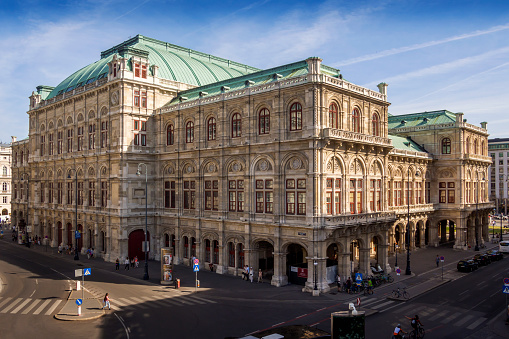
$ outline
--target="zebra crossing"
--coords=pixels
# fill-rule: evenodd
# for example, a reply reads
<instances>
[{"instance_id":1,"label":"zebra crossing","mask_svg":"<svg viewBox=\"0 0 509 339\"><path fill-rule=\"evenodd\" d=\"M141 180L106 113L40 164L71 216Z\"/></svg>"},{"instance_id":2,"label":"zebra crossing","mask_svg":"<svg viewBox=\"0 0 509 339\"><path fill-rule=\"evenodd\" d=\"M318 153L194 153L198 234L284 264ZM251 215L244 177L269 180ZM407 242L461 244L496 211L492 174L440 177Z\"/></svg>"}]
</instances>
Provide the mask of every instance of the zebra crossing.
<instances>
[{"instance_id":1,"label":"zebra crossing","mask_svg":"<svg viewBox=\"0 0 509 339\"><path fill-rule=\"evenodd\" d=\"M410 312L413 315L418 313L420 317L426 325L428 322L454 326L457 327L463 327L467 324L466 329L473 330L486 321L488 318L472 315L470 311L457 308L444 309L443 306L419 305L411 304L405 305L395 300L388 300L384 298L379 298L375 297L371 298L367 298L362 298L361 305L357 308L375 310L381 313L389 311L396 308L398 313ZM402 316L395 321L394 326L398 323L404 323L408 322L408 317ZM345 302L345 304L353 303L356 306L356 300Z\"/></svg>"},{"instance_id":2,"label":"zebra crossing","mask_svg":"<svg viewBox=\"0 0 509 339\"><path fill-rule=\"evenodd\" d=\"M159 308L187 306L192 306L210 304L215 304L215 301L192 295L178 296L173 294L171 295L157 295L149 296L127 297L119 297L117 298L111 295L111 308L118 311L133 308L149 309L150 308Z\"/></svg>"},{"instance_id":3,"label":"zebra crossing","mask_svg":"<svg viewBox=\"0 0 509 339\"><path fill-rule=\"evenodd\" d=\"M58 306L62 303L63 299L43 299L21 298L4 297L0 297L0 314L18 314L25 315L29 314L36 315L50 316L54 314Z\"/></svg>"}]
</instances>

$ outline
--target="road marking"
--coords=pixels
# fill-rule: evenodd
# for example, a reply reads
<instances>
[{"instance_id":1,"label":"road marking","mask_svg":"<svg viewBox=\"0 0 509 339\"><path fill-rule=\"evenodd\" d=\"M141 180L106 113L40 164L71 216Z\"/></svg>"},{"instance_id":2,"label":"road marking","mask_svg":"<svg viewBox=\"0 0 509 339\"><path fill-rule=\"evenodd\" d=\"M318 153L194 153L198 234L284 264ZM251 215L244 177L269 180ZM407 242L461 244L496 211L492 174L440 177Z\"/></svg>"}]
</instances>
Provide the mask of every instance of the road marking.
<instances>
[{"instance_id":1,"label":"road marking","mask_svg":"<svg viewBox=\"0 0 509 339\"><path fill-rule=\"evenodd\" d=\"M11 297L7 297L5 300L0 303L0 308L5 304L6 304L13 298Z\"/></svg>"},{"instance_id":2,"label":"road marking","mask_svg":"<svg viewBox=\"0 0 509 339\"><path fill-rule=\"evenodd\" d=\"M112 300L115 300L115 303L122 307L126 306L128 305L122 302L118 300L120 299L113 299L112 297Z\"/></svg>"},{"instance_id":3,"label":"road marking","mask_svg":"<svg viewBox=\"0 0 509 339\"><path fill-rule=\"evenodd\" d=\"M114 305L110 305L111 309L118 311L122 310L121 309L121 308Z\"/></svg>"},{"instance_id":4,"label":"road marking","mask_svg":"<svg viewBox=\"0 0 509 339\"><path fill-rule=\"evenodd\" d=\"M460 315L460 314L458 311L457 313L453 313L453 314L446 318L442 321L440 322L443 324L449 323L451 321Z\"/></svg>"},{"instance_id":5,"label":"road marking","mask_svg":"<svg viewBox=\"0 0 509 339\"><path fill-rule=\"evenodd\" d=\"M31 301L31 299L27 299L15 309L12 312L11 310L11 314L15 314L21 310L25 305Z\"/></svg>"},{"instance_id":6,"label":"road marking","mask_svg":"<svg viewBox=\"0 0 509 339\"><path fill-rule=\"evenodd\" d=\"M444 316L444 315L448 313L448 311L446 310L444 311L443 311L429 318L430 320L434 320Z\"/></svg>"},{"instance_id":7,"label":"road marking","mask_svg":"<svg viewBox=\"0 0 509 339\"><path fill-rule=\"evenodd\" d=\"M200 300L196 299L192 296L188 296L189 299L192 299L190 300L198 304L205 304L207 303Z\"/></svg>"},{"instance_id":8,"label":"road marking","mask_svg":"<svg viewBox=\"0 0 509 339\"><path fill-rule=\"evenodd\" d=\"M174 306L182 306L182 304L172 300L168 298L169 299L161 299L158 301L170 304Z\"/></svg>"},{"instance_id":9,"label":"road marking","mask_svg":"<svg viewBox=\"0 0 509 339\"><path fill-rule=\"evenodd\" d=\"M114 314L121 323L123 326L125 330L127 337L127 339L129 339L129 331L124 322L122 318L120 317L115 313Z\"/></svg>"},{"instance_id":10,"label":"road marking","mask_svg":"<svg viewBox=\"0 0 509 339\"><path fill-rule=\"evenodd\" d=\"M384 303L380 304L379 304L370 308L374 309L377 309L386 305L388 305L394 303L394 302L395 301L391 300Z\"/></svg>"},{"instance_id":11,"label":"road marking","mask_svg":"<svg viewBox=\"0 0 509 339\"><path fill-rule=\"evenodd\" d=\"M465 317L454 324L454 326L460 326L467 322L468 321L472 318L473 318L473 315L466 315Z\"/></svg>"},{"instance_id":12,"label":"road marking","mask_svg":"<svg viewBox=\"0 0 509 339\"><path fill-rule=\"evenodd\" d=\"M35 289L29 297L30 298L33 296L36 291Z\"/></svg>"},{"instance_id":13,"label":"road marking","mask_svg":"<svg viewBox=\"0 0 509 339\"><path fill-rule=\"evenodd\" d=\"M36 315L39 314L51 301L51 299L47 299L49 300L44 301L42 305L32 314Z\"/></svg>"},{"instance_id":14,"label":"road marking","mask_svg":"<svg viewBox=\"0 0 509 339\"><path fill-rule=\"evenodd\" d=\"M469 290L465 290L464 292L459 293L459 295L465 294L465 293L469 292Z\"/></svg>"},{"instance_id":15,"label":"road marking","mask_svg":"<svg viewBox=\"0 0 509 339\"><path fill-rule=\"evenodd\" d=\"M146 301L143 301L142 299L134 297L131 297L131 300L133 300L137 302L132 305L138 307L145 309L148 309L148 306L142 304Z\"/></svg>"},{"instance_id":16,"label":"road marking","mask_svg":"<svg viewBox=\"0 0 509 339\"><path fill-rule=\"evenodd\" d=\"M473 330L475 328L487 319L488 318L480 318L474 322L467 327L467 329Z\"/></svg>"},{"instance_id":17,"label":"road marking","mask_svg":"<svg viewBox=\"0 0 509 339\"><path fill-rule=\"evenodd\" d=\"M56 308L60 303L63 300L56 300L52 307L44 314L47 315L51 315L51 314Z\"/></svg>"},{"instance_id":18,"label":"road marking","mask_svg":"<svg viewBox=\"0 0 509 339\"><path fill-rule=\"evenodd\" d=\"M37 299L28 307L28 308L24 310L21 314L26 314L33 308L41 301L43 300Z\"/></svg>"},{"instance_id":19,"label":"road marking","mask_svg":"<svg viewBox=\"0 0 509 339\"><path fill-rule=\"evenodd\" d=\"M217 303L217 302L207 299L196 296L192 296L192 298L197 299L210 303Z\"/></svg>"},{"instance_id":20,"label":"road marking","mask_svg":"<svg viewBox=\"0 0 509 339\"><path fill-rule=\"evenodd\" d=\"M23 298L19 298L14 301L8 306L4 308L1 312L2 313L6 313L18 303L22 300L23 300Z\"/></svg>"},{"instance_id":21,"label":"road marking","mask_svg":"<svg viewBox=\"0 0 509 339\"><path fill-rule=\"evenodd\" d=\"M421 316L426 316L430 314L435 312L436 309L432 308L428 309L424 311L421 311Z\"/></svg>"}]
</instances>

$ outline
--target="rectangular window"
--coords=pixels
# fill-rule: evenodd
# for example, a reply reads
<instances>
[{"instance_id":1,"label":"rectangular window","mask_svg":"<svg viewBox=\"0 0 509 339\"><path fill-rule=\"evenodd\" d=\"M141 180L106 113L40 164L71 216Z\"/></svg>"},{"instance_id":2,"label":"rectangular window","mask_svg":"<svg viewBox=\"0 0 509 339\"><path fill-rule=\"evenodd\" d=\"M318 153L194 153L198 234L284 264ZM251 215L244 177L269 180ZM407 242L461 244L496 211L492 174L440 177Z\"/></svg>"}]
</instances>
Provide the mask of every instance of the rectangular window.
<instances>
[{"instance_id":1,"label":"rectangular window","mask_svg":"<svg viewBox=\"0 0 509 339\"><path fill-rule=\"evenodd\" d=\"M58 132L57 133L57 154L62 154L63 150L63 133L64 132L60 131Z\"/></svg>"},{"instance_id":2,"label":"rectangular window","mask_svg":"<svg viewBox=\"0 0 509 339\"><path fill-rule=\"evenodd\" d=\"M218 180L206 180L205 183L205 190L204 188L205 196L205 210L218 210Z\"/></svg>"},{"instance_id":3,"label":"rectangular window","mask_svg":"<svg viewBox=\"0 0 509 339\"><path fill-rule=\"evenodd\" d=\"M439 203L446 203L446 199L447 193L446 187L447 187L445 182L440 182L439 185Z\"/></svg>"},{"instance_id":4,"label":"rectangular window","mask_svg":"<svg viewBox=\"0 0 509 339\"><path fill-rule=\"evenodd\" d=\"M371 179L370 182L370 205L371 211L381 211L381 179Z\"/></svg>"},{"instance_id":5,"label":"rectangular window","mask_svg":"<svg viewBox=\"0 0 509 339\"><path fill-rule=\"evenodd\" d=\"M58 182L57 185L57 204L62 204L63 193L62 191L63 187L62 182Z\"/></svg>"},{"instance_id":6,"label":"rectangular window","mask_svg":"<svg viewBox=\"0 0 509 339\"><path fill-rule=\"evenodd\" d=\"M146 65L142 65L141 68L142 72L141 70L141 77L146 79L147 77L147 67Z\"/></svg>"},{"instance_id":7,"label":"rectangular window","mask_svg":"<svg viewBox=\"0 0 509 339\"><path fill-rule=\"evenodd\" d=\"M40 188L40 203L44 203L45 201L45 184L42 182L41 181Z\"/></svg>"},{"instance_id":8,"label":"rectangular window","mask_svg":"<svg viewBox=\"0 0 509 339\"><path fill-rule=\"evenodd\" d=\"M48 185L48 203L52 204L53 202L53 182L49 182Z\"/></svg>"},{"instance_id":9,"label":"rectangular window","mask_svg":"<svg viewBox=\"0 0 509 339\"><path fill-rule=\"evenodd\" d=\"M425 198L426 200L426 204L432 203L431 202L431 184L430 182L426 182L425 185L426 189L425 194L426 194Z\"/></svg>"},{"instance_id":10,"label":"rectangular window","mask_svg":"<svg viewBox=\"0 0 509 339\"><path fill-rule=\"evenodd\" d=\"M416 185L416 197L417 201L416 202L417 204L421 204L423 203L422 198L422 182L417 182Z\"/></svg>"},{"instance_id":11,"label":"rectangular window","mask_svg":"<svg viewBox=\"0 0 509 339\"><path fill-rule=\"evenodd\" d=\"M78 195L78 199L77 203L79 206L83 206L83 182L78 182L77 185L78 192L77 190Z\"/></svg>"},{"instance_id":12,"label":"rectangular window","mask_svg":"<svg viewBox=\"0 0 509 339\"><path fill-rule=\"evenodd\" d=\"M73 184L72 182L68 182L67 185L67 199L66 203L69 205L72 204L73 190Z\"/></svg>"},{"instance_id":13,"label":"rectangular window","mask_svg":"<svg viewBox=\"0 0 509 339\"><path fill-rule=\"evenodd\" d=\"M135 77L140 77L140 63L134 63L134 73Z\"/></svg>"},{"instance_id":14,"label":"rectangular window","mask_svg":"<svg viewBox=\"0 0 509 339\"><path fill-rule=\"evenodd\" d=\"M101 207L107 207L108 191L107 185L107 181L101 181Z\"/></svg>"},{"instance_id":15,"label":"rectangular window","mask_svg":"<svg viewBox=\"0 0 509 339\"><path fill-rule=\"evenodd\" d=\"M134 138L134 142L133 140L134 145L139 146L145 146L147 145L146 132L146 121L138 120L134 120L134 132L135 130Z\"/></svg>"},{"instance_id":16,"label":"rectangular window","mask_svg":"<svg viewBox=\"0 0 509 339\"><path fill-rule=\"evenodd\" d=\"M108 123L107 121L103 121L102 123L101 121L101 148L103 148L107 147L108 139Z\"/></svg>"},{"instance_id":17,"label":"rectangular window","mask_svg":"<svg viewBox=\"0 0 509 339\"><path fill-rule=\"evenodd\" d=\"M236 212L243 212L244 196L244 180L229 180L229 211Z\"/></svg>"},{"instance_id":18,"label":"rectangular window","mask_svg":"<svg viewBox=\"0 0 509 339\"><path fill-rule=\"evenodd\" d=\"M273 183L272 179L267 179L265 180L256 180L255 184L256 206L256 213L273 213Z\"/></svg>"},{"instance_id":19,"label":"rectangular window","mask_svg":"<svg viewBox=\"0 0 509 339\"><path fill-rule=\"evenodd\" d=\"M304 215L306 211L306 197L305 193L306 185L306 179L286 179L286 214L293 215Z\"/></svg>"},{"instance_id":20,"label":"rectangular window","mask_svg":"<svg viewBox=\"0 0 509 339\"><path fill-rule=\"evenodd\" d=\"M332 215L336 214L337 215L341 214L341 178L326 178L326 206L327 214Z\"/></svg>"},{"instance_id":21,"label":"rectangular window","mask_svg":"<svg viewBox=\"0 0 509 339\"><path fill-rule=\"evenodd\" d=\"M67 129L67 152L70 153L71 153L73 149L72 144L73 146L73 129L69 129L68 131Z\"/></svg>"},{"instance_id":22,"label":"rectangular window","mask_svg":"<svg viewBox=\"0 0 509 339\"><path fill-rule=\"evenodd\" d=\"M141 91L141 105L143 108L147 108L147 92L143 91L142 93Z\"/></svg>"},{"instance_id":23,"label":"rectangular window","mask_svg":"<svg viewBox=\"0 0 509 339\"><path fill-rule=\"evenodd\" d=\"M352 214L356 214L362 213L362 207L363 209L362 200L362 196L363 184L362 179L350 179L350 192L349 196L350 200L350 213Z\"/></svg>"},{"instance_id":24,"label":"rectangular window","mask_svg":"<svg viewBox=\"0 0 509 339\"><path fill-rule=\"evenodd\" d=\"M402 182L400 181L396 182L394 182L395 191L394 194L395 202L394 200L394 205L397 206L402 206Z\"/></svg>"},{"instance_id":25,"label":"rectangular window","mask_svg":"<svg viewBox=\"0 0 509 339\"><path fill-rule=\"evenodd\" d=\"M91 124L90 126L89 124L89 132L88 130L89 136L89 140L88 149L95 149L95 132L96 128L95 124Z\"/></svg>"},{"instance_id":26,"label":"rectangular window","mask_svg":"<svg viewBox=\"0 0 509 339\"><path fill-rule=\"evenodd\" d=\"M447 189L448 203L455 203L455 183L453 182L448 182Z\"/></svg>"},{"instance_id":27,"label":"rectangular window","mask_svg":"<svg viewBox=\"0 0 509 339\"><path fill-rule=\"evenodd\" d=\"M165 208L175 208L176 206L176 182L174 181L166 181L165 184L165 198L164 202L165 204Z\"/></svg>"},{"instance_id":28,"label":"rectangular window","mask_svg":"<svg viewBox=\"0 0 509 339\"><path fill-rule=\"evenodd\" d=\"M49 141L48 146L48 155L53 155L54 143L53 138L53 134L49 134L48 137Z\"/></svg>"},{"instance_id":29,"label":"rectangular window","mask_svg":"<svg viewBox=\"0 0 509 339\"><path fill-rule=\"evenodd\" d=\"M82 151L84 146L84 127L82 126L80 127L78 127L78 151Z\"/></svg>"},{"instance_id":30,"label":"rectangular window","mask_svg":"<svg viewBox=\"0 0 509 339\"><path fill-rule=\"evenodd\" d=\"M88 206L90 207L94 207L95 205L95 183L94 181L90 181L89 183L88 198Z\"/></svg>"},{"instance_id":31,"label":"rectangular window","mask_svg":"<svg viewBox=\"0 0 509 339\"><path fill-rule=\"evenodd\" d=\"M184 181L184 205L183 209L195 209L195 181Z\"/></svg>"},{"instance_id":32,"label":"rectangular window","mask_svg":"<svg viewBox=\"0 0 509 339\"><path fill-rule=\"evenodd\" d=\"M43 156L44 155L45 147L45 136L41 136L40 141L41 142L40 147L40 156Z\"/></svg>"},{"instance_id":33,"label":"rectangular window","mask_svg":"<svg viewBox=\"0 0 509 339\"><path fill-rule=\"evenodd\" d=\"M134 93L134 106L136 107L140 107L140 92L139 90L135 90Z\"/></svg>"}]
</instances>

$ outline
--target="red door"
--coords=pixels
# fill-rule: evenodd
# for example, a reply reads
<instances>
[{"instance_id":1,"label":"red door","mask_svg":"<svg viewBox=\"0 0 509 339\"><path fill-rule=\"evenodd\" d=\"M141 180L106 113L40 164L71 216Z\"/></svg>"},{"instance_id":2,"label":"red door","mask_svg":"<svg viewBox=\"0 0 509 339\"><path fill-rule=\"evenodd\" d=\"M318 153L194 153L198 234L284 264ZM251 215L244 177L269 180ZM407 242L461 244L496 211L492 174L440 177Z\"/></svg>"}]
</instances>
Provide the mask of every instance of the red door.
<instances>
[{"instance_id":1,"label":"red door","mask_svg":"<svg viewBox=\"0 0 509 339\"><path fill-rule=\"evenodd\" d=\"M145 239L144 231L142 230L136 230L131 233L130 233L128 241L128 254L130 259L135 257L136 255L138 258L138 260L144 260L145 258L144 254L142 250L142 244ZM147 239L149 242L150 236L149 232L147 232L147 233Z\"/></svg>"}]
</instances>

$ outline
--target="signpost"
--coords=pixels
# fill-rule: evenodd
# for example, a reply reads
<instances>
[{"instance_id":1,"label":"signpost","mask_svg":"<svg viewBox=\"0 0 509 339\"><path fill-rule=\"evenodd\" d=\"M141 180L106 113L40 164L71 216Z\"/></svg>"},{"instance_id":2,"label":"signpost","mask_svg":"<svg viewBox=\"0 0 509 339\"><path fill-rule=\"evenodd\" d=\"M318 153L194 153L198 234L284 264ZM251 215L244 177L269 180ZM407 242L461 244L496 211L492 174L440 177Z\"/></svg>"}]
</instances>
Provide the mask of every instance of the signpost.
<instances>
[{"instance_id":1,"label":"signpost","mask_svg":"<svg viewBox=\"0 0 509 339\"><path fill-rule=\"evenodd\" d=\"M361 299L359 296L356 300L357 306L360 306L361 304Z\"/></svg>"},{"instance_id":2,"label":"signpost","mask_svg":"<svg viewBox=\"0 0 509 339\"><path fill-rule=\"evenodd\" d=\"M81 286L82 292L82 299L84 299L84 276L87 275L91 275L91 268L87 268L83 269L76 269L75 272L75 277L82 277L82 282ZM79 290L79 280L77 283L77 290ZM80 300L79 298L78 300Z\"/></svg>"},{"instance_id":3,"label":"signpost","mask_svg":"<svg viewBox=\"0 0 509 339\"><path fill-rule=\"evenodd\" d=\"M506 311L508 307L508 303L509 285L509 278L505 278L503 279L504 285L502 292L505 294L506 298Z\"/></svg>"},{"instance_id":4,"label":"signpost","mask_svg":"<svg viewBox=\"0 0 509 339\"><path fill-rule=\"evenodd\" d=\"M398 268L396 270L397 275L400 276L401 272L401 270L402 269Z\"/></svg>"},{"instance_id":5,"label":"signpost","mask_svg":"<svg viewBox=\"0 0 509 339\"><path fill-rule=\"evenodd\" d=\"M78 308L78 316L81 316L81 306L83 302L83 300L81 299L76 299L76 303Z\"/></svg>"},{"instance_id":6,"label":"signpost","mask_svg":"<svg viewBox=\"0 0 509 339\"><path fill-rule=\"evenodd\" d=\"M194 261L193 266L193 270L195 273L195 292L197 292L198 283L197 274L199 270L199 259L195 258Z\"/></svg>"},{"instance_id":7,"label":"signpost","mask_svg":"<svg viewBox=\"0 0 509 339\"><path fill-rule=\"evenodd\" d=\"M363 278L362 277L362 273L356 273L355 276L355 280L357 283L361 283Z\"/></svg>"}]
</instances>

